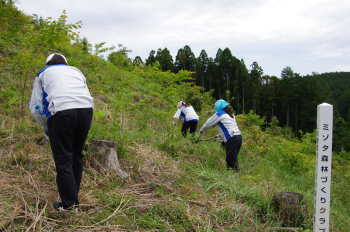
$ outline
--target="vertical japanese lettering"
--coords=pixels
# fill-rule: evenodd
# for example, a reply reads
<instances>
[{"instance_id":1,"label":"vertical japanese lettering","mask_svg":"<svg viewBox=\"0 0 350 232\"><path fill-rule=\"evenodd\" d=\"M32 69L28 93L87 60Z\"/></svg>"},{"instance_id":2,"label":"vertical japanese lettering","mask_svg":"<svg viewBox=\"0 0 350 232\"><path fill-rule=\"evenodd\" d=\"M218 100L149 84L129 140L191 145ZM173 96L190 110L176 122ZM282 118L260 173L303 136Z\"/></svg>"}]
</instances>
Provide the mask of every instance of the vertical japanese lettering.
<instances>
[{"instance_id":1,"label":"vertical japanese lettering","mask_svg":"<svg viewBox=\"0 0 350 232\"><path fill-rule=\"evenodd\" d=\"M327 136L323 135L323 141L326 141L328 139L329 135L330 134L325 135Z\"/></svg>"},{"instance_id":2,"label":"vertical japanese lettering","mask_svg":"<svg viewBox=\"0 0 350 232\"><path fill-rule=\"evenodd\" d=\"M323 148L323 152L324 151L328 150L328 147L330 147L325 145L321 148Z\"/></svg>"},{"instance_id":3,"label":"vertical japanese lettering","mask_svg":"<svg viewBox=\"0 0 350 232\"><path fill-rule=\"evenodd\" d=\"M331 198L330 200L331 185L332 163L332 154L333 132L333 106L327 103L324 103L317 106L317 125L316 152L315 187L314 210L314 221L313 219L314 227L313 226L314 232L330 232L329 228L330 218L330 206Z\"/></svg>"},{"instance_id":4,"label":"vertical japanese lettering","mask_svg":"<svg viewBox=\"0 0 350 232\"><path fill-rule=\"evenodd\" d=\"M321 169L321 171L327 173L328 171L328 166L322 166Z\"/></svg>"}]
</instances>

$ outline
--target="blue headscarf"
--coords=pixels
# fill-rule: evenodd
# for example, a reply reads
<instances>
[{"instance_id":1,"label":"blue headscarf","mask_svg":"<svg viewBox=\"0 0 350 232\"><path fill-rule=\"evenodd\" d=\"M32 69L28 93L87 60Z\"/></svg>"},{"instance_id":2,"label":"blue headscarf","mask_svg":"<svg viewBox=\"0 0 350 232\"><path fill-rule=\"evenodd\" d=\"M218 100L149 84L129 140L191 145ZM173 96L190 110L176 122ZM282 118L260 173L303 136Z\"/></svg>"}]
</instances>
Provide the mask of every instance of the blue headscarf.
<instances>
[{"instance_id":1,"label":"blue headscarf","mask_svg":"<svg viewBox=\"0 0 350 232\"><path fill-rule=\"evenodd\" d=\"M229 105L225 100L219 99L221 100L218 100L215 104L215 113L219 112L220 111L225 108L225 107Z\"/></svg>"}]
</instances>

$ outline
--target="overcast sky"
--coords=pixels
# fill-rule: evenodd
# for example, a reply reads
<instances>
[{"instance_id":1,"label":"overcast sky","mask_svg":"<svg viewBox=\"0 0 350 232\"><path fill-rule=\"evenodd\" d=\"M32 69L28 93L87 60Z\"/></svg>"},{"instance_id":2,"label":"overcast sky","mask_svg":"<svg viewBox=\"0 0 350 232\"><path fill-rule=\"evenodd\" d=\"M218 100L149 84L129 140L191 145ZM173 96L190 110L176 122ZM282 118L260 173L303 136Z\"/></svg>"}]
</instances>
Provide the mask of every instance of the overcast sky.
<instances>
[{"instance_id":1,"label":"overcast sky","mask_svg":"<svg viewBox=\"0 0 350 232\"><path fill-rule=\"evenodd\" d=\"M173 57L174 61L178 50L186 45L190 46L197 58L203 48L209 56L215 58L218 48L224 49L228 47L236 58L244 59L247 69L255 60L267 75L280 77L283 68L290 66L294 72L303 75L310 74L314 71L320 73L340 71L350 71L350 0L344 0L204 0L86 0L19 0L16 6L25 13L29 15L36 14L45 18L50 16L57 20L65 9L70 23L74 23L82 19L83 25L80 30L80 38L86 37L91 44L102 42L107 42L106 46L116 46L120 44L132 50L128 57L140 56L144 61L149 55L150 51L167 48Z\"/></svg>"}]
</instances>

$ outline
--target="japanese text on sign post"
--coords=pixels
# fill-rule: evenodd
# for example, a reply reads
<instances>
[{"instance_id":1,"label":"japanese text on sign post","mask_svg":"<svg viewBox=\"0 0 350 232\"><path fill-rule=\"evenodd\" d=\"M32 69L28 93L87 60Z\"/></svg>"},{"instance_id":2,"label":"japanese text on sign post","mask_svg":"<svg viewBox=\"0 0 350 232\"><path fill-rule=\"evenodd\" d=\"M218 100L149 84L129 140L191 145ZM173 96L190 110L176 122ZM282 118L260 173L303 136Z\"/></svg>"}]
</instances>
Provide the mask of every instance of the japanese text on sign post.
<instances>
[{"instance_id":1,"label":"japanese text on sign post","mask_svg":"<svg viewBox=\"0 0 350 232\"><path fill-rule=\"evenodd\" d=\"M330 199L331 183L332 150L333 130L333 106L324 102L323 104L318 105L317 110L317 134L316 157L316 164L315 187L314 212L314 221L313 232L329 232Z\"/></svg>"}]
</instances>

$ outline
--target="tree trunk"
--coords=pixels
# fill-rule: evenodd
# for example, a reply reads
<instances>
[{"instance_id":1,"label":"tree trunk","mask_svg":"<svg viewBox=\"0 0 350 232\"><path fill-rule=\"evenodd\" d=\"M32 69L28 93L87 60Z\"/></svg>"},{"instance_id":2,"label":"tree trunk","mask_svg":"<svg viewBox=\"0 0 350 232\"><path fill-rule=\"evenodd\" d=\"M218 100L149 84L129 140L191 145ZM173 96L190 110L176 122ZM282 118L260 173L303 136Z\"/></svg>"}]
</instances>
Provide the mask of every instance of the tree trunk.
<instances>
[{"instance_id":1,"label":"tree trunk","mask_svg":"<svg viewBox=\"0 0 350 232\"><path fill-rule=\"evenodd\" d=\"M204 73L202 76L203 84L203 88L202 93L204 96Z\"/></svg>"},{"instance_id":2,"label":"tree trunk","mask_svg":"<svg viewBox=\"0 0 350 232\"><path fill-rule=\"evenodd\" d=\"M287 127L289 127L289 104L288 102L287 109Z\"/></svg>"},{"instance_id":3,"label":"tree trunk","mask_svg":"<svg viewBox=\"0 0 350 232\"><path fill-rule=\"evenodd\" d=\"M244 98L245 94L244 93L245 91L244 86L244 82L243 84L243 96L242 96L243 98L242 105L243 103L242 108L242 114L244 111L245 103Z\"/></svg>"},{"instance_id":4,"label":"tree trunk","mask_svg":"<svg viewBox=\"0 0 350 232\"><path fill-rule=\"evenodd\" d=\"M266 105L265 107L265 128L267 128L267 120L266 109Z\"/></svg>"},{"instance_id":5,"label":"tree trunk","mask_svg":"<svg viewBox=\"0 0 350 232\"><path fill-rule=\"evenodd\" d=\"M200 80L199 83L197 83L198 79L197 76L197 72L195 69L195 85L199 86L200 84Z\"/></svg>"},{"instance_id":6,"label":"tree trunk","mask_svg":"<svg viewBox=\"0 0 350 232\"><path fill-rule=\"evenodd\" d=\"M210 75L210 91L211 89L211 73Z\"/></svg>"},{"instance_id":7,"label":"tree trunk","mask_svg":"<svg viewBox=\"0 0 350 232\"><path fill-rule=\"evenodd\" d=\"M237 112L239 115L239 96L240 98L239 92L237 98L238 98L237 103Z\"/></svg>"},{"instance_id":8,"label":"tree trunk","mask_svg":"<svg viewBox=\"0 0 350 232\"><path fill-rule=\"evenodd\" d=\"M254 104L253 108L254 110L254 114L256 114L256 98L254 96Z\"/></svg>"},{"instance_id":9,"label":"tree trunk","mask_svg":"<svg viewBox=\"0 0 350 232\"><path fill-rule=\"evenodd\" d=\"M234 80L235 80L233 75L232 86L232 97L234 97Z\"/></svg>"},{"instance_id":10,"label":"tree trunk","mask_svg":"<svg viewBox=\"0 0 350 232\"><path fill-rule=\"evenodd\" d=\"M271 109L271 120L273 116L273 102L272 100Z\"/></svg>"},{"instance_id":11,"label":"tree trunk","mask_svg":"<svg viewBox=\"0 0 350 232\"><path fill-rule=\"evenodd\" d=\"M228 72L227 73L227 78L226 76L227 80L227 91L229 88L228 83L229 79Z\"/></svg>"},{"instance_id":12,"label":"tree trunk","mask_svg":"<svg viewBox=\"0 0 350 232\"><path fill-rule=\"evenodd\" d=\"M298 115L297 110L297 102L296 100L295 111L295 136L297 136L297 132L298 130L297 127L298 129L297 124L297 119Z\"/></svg>"}]
</instances>

